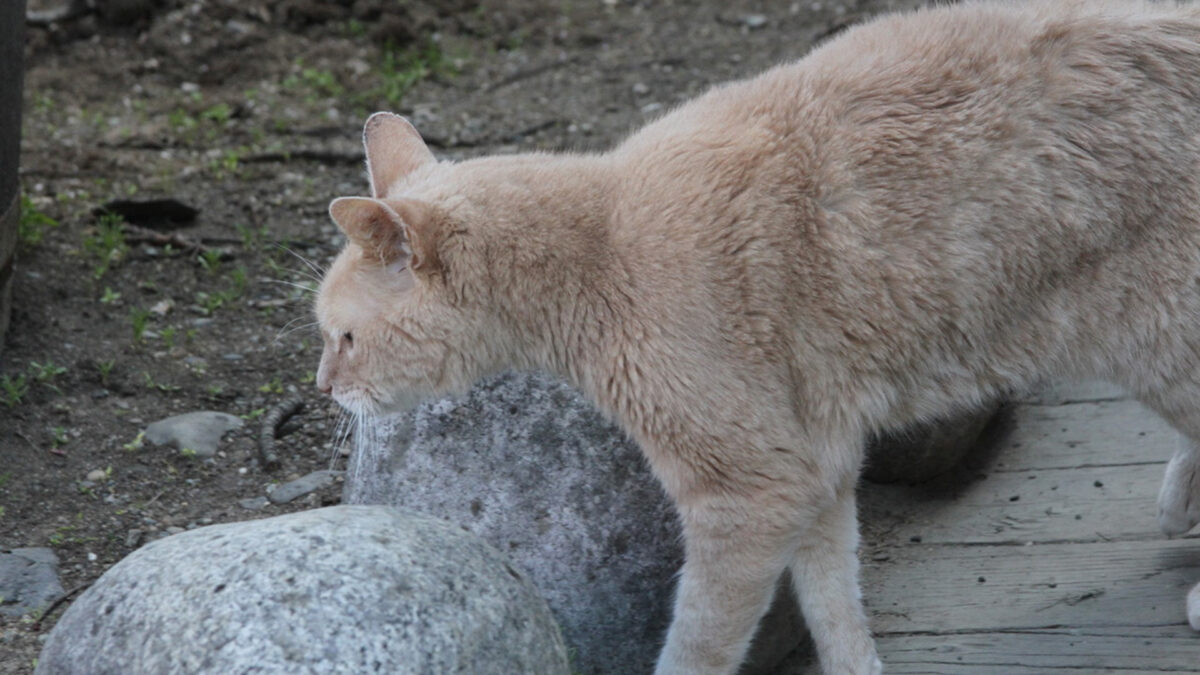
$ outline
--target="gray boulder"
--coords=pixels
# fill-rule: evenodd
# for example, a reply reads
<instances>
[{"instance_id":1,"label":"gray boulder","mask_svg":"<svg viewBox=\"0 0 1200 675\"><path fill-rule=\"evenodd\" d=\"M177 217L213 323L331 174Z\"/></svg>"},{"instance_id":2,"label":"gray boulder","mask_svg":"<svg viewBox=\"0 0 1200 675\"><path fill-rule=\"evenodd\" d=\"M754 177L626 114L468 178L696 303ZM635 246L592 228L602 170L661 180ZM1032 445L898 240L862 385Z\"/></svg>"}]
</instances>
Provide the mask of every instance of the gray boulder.
<instances>
[{"instance_id":1,"label":"gray boulder","mask_svg":"<svg viewBox=\"0 0 1200 675\"><path fill-rule=\"evenodd\" d=\"M0 554L0 616L16 617L44 610L65 593L58 575L58 559L49 548L19 548Z\"/></svg>"},{"instance_id":2,"label":"gray boulder","mask_svg":"<svg viewBox=\"0 0 1200 675\"><path fill-rule=\"evenodd\" d=\"M525 576L502 555L456 525L384 507L338 506L254 521L211 526L181 533L146 545L115 565L70 606L48 637L36 670L39 675L65 673L96 675L126 673L461 673L466 674L569 673L566 651L549 611Z\"/></svg>"},{"instance_id":3,"label":"gray boulder","mask_svg":"<svg viewBox=\"0 0 1200 675\"><path fill-rule=\"evenodd\" d=\"M571 387L540 376L508 373L482 383L465 396L425 405L412 414L394 417L358 433L358 445L347 474L343 497L346 503L388 504L425 513L462 525L506 553L524 569L549 603L573 652L572 666L579 674L651 672L669 622L675 581L682 559L681 532L673 509L635 446ZM780 593L774 610L761 625L746 673L770 673L781 658L798 645L804 633L791 593Z\"/></svg>"}]
</instances>

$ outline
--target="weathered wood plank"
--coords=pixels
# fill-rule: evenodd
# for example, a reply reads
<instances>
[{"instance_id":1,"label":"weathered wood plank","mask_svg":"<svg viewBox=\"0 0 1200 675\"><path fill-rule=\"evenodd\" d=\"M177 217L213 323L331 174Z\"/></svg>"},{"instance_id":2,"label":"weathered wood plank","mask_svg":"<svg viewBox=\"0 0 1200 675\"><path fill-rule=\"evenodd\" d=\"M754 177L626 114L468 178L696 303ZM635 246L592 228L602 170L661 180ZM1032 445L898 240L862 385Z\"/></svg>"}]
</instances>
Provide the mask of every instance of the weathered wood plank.
<instances>
[{"instance_id":1,"label":"weathered wood plank","mask_svg":"<svg viewBox=\"0 0 1200 675\"><path fill-rule=\"evenodd\" d=\"M962 543L981 544L1110 541L1116 539L1151 539L1161 537L1157 522L1157 496L1166 463L1142 465L991 473L960 490L951 491L937 486L889 487L888 499L899 522L890 530L895 542L904 544L916 537L926 543ZM877 490L870 486L863 491Z\"/></svg>"},{"instance_id":2,"label":"weathered wood plank","mask_svg":"<svg viewBox=\"0 0 1200 675\"><path fill-rule=\"evenodd\" d=\"M1062 405L1074 403L1099 401L1130 398L1123 388L1108 382L1095 380L1072 382L1057 382L1049 383L1037 390L1016 398L1016 402L1040 405Z\"/></svg>"},{"instance_id":3,"label":"weathered wood plank","mask_svg":"<svg viewBox=\"0 0 1200 675\"><path fill-rule=\"evenodd\" d=\"M1124 635L1102 630L1050 630L986 633L921 635L882 635L877 637L877 643L887 674L914 673L956 675L1035 675L1062 670L1113 675L1120 673L1197 672L1200 668L1200 637L1185 627L1166 626L1150 628L1127 628Z\"/></svg>"},{"instance_id":4,"label":"weathered wood plank","mask_svg":"<svg viewBox=\"0 0 1200 675\"><path fill-rule=\"evenodd\" d=\"M1200 578L1200 541L1184 540L1017 546L963 546L919 545L890 547L887 560L867 559L863 573L874 629L881 633L907 632L989 631L1067 626L1079 628L1178 625L1185 624L1185 595Z\"/></svg>"},{"instance_id":5,"label":"weathered wood plank","mask_svg":"<svg viewBox=\"0 0 1200 675\"><path fill-rule=\"evenodd\" d=\"M1130 464L1168 460L1177 446L1179 436L1170 426L1135 401L1117 400L1078 403L1058 406L1020 405L1013 412L1014 426L1000 443L1000 449L990 471L1032 470Z\"/></svg>"}]
</instances>

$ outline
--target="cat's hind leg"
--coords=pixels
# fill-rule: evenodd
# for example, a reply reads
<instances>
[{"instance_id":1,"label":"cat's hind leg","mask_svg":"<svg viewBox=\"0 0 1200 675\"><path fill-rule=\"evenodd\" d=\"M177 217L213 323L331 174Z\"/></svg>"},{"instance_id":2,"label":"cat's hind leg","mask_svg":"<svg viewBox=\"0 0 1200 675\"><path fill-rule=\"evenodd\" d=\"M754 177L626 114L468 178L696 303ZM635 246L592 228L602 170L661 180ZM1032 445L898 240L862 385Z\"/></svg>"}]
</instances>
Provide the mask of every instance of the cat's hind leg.
<instances>
[{"instance_id":1,"label":"cat's hind leg","mask_svg":"<svg viewBox=\"0 0 1200 675\"><path fill-rule=\"evenodd\" d=\"M1163 532L1169 536L1181 535L1192 529L1200 520L1200 449L1195 441L1188 437L1183 437L1178 449L1168 464L1158 498L1158 523Z\"/></svg>"},{"instance_id":2,"label":"cat's hind leg","mask_svg":"<svg viewBox=\"0 0 1200 675\"><path fill-rule=\"evenodd\" d=\"M1192 529L1200 520L1200 385L1193 384L1193 378L1183 378L1170 386L1157 387L1155 391L1139 396L1143 403L1156 412L1181 434L1179 445L1167 466L1158 499L1158 522L1161 530L1169 536L1181 535Z\"/></svg>"},{"instance_id":3,"label":"cat's hind leg","mask_svg":"<svg viewBox=\"0 0 1200 675\"><path fill-rule=\"evenodd\" d=\"M1200 631L1200 584L1197 584L1189 593L1187 597L1186 604L1187 615L1190 626L1196 631Z\"/></svg>"}]
</instances>

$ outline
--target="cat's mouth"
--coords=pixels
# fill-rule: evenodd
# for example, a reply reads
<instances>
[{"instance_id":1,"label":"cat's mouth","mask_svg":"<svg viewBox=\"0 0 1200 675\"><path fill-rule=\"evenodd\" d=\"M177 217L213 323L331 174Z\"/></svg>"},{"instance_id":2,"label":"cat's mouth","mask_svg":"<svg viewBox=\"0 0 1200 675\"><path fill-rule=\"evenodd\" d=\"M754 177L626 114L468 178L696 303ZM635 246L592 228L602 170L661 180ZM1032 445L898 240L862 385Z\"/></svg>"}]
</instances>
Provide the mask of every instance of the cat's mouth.
<instances>
[{"instance_id":1,"label":"cat's mouth","mask_svg":"<svg viewBox=\"0 0 1200 675\"><path fill-rule=\"evenodd\" d=\"M376 416L381 412L381 406L377 398L370 393L360 388L341 389L334 387L332 394L333 399L343 408L356 417L371 417Z\"/></svg>"}]
</instances>

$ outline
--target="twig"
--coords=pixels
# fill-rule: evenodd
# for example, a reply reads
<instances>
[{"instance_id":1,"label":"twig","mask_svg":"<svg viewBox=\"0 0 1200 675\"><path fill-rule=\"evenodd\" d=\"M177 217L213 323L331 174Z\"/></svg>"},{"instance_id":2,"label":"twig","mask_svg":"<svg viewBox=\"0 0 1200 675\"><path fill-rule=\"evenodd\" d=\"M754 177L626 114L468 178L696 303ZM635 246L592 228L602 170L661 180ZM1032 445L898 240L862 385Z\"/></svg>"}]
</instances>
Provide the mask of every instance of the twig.
<instances>
[{"instance_id":1,"label":"twig","mask_svg":"<svg viewBox=\"0 0 1200 675\"><path fill-rule=\"evenodd\" d=\"M199 241L174 233L162 233L151 229L127 223L123 223L126 241L130 243L149 243L164 246L169 245L183 250L207 254L214 250ZM218 251L223 259L231 257L227 252Z\"/></svg>"},{"instance_id":2,"label":"twig","mask_svg":"<svg viewBox=\"0 0 1200 675\"><path fill-rule=\"evenodd\" d=\"M90 586L93 582L89 581L78 585L67 592L55 600L44 610L41 613L33 623L31 629L36 632L40 632L42 622L56 609L70 598L76 594Z\"/></svg>"},{"instance_id":3,"label":"twig","mask_svg":"<svg viewBox=\"0 0 1200 675\"><path fill-rule=\"evenodd\" d=\"M483 90L486 94L501 88L508 86L520 81L540 75L546 72L573 64L578 60L576 57L557 60L549 63L542 64L526 69L519 71L485 86Z\"/></svg>"},{"instance_id":4,"label":"twig","mask_svg":"<svg viewBox=\"0 0 1200 675\"><path fill-rule=\"evenodd\" d=\"M281 463L275 450L275 444L279 430L288 419L301 410L305 406L302 398L298 396L290 396L272 408L263 418L259 439L260 461L264 468L268 471L278 469Z\"/></svg>"}]
</instances>

